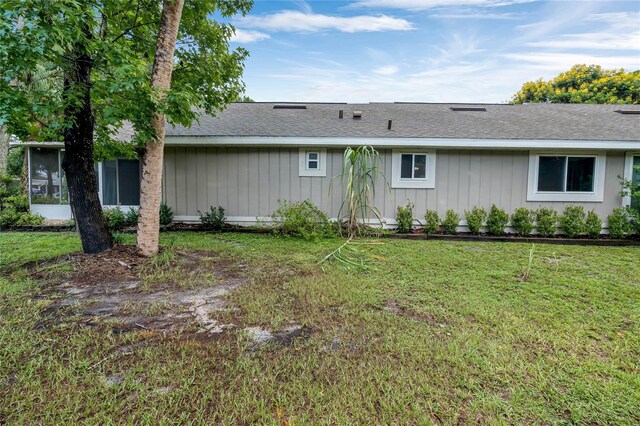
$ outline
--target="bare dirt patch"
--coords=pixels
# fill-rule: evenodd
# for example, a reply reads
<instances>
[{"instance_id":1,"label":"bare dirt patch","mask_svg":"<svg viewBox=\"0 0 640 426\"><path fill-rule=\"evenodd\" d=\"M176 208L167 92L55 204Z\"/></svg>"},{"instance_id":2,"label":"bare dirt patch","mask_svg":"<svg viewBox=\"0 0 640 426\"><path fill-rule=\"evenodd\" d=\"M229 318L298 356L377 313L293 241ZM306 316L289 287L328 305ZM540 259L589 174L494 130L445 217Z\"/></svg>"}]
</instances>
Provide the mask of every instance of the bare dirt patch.
<instances>
[{"instance_id":1,"label":"bare dirt patch","mask_svg":"<svg viewBox=\"0 0 640 426\"><path fill-rule=\"evenodd\" d=\"M48 322L57 321L71 313L79 315L85 324L93 325L108 321L116 331L141 330L160 330L164 332L215 335L236 327L232 319L235 309L228 305L225 295L248 282L248 273L246 265L212 252L196 251L176 251L161 253L155 260L139 257L132 246L117 246L110 250L96 255L77 254L57 261L65 267L55 271L55 263L32 273L34 278L45 280L50 284L44 296L54 300L45 313ZM221 322L219 318L225 318L226 322Z\"/></svg>"}]
</instances>

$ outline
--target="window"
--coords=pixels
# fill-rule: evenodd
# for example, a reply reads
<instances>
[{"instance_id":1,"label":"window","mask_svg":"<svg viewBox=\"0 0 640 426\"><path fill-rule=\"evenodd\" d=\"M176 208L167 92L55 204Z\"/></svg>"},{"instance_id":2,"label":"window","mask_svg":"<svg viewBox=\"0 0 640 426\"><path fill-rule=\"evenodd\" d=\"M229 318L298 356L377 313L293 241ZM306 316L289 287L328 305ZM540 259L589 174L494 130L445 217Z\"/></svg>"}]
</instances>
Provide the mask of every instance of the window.
<instances>
[{"instance_id":1,"label":"window","mask_svg":"<svg viewBox=\"0 0 640 426\"><path fill-rule=\"evenodd\" d=\"M307 152L307 157L306 162L307 166L307 170L315 170L319 169L319 153L317 152Z\"/></svg>"},{"instance_id":2,"label":"window","mask_svg":"<svg viewBox=\"0 0 640 426\"><path fill-rule=\"evenodd\" d=\"M426 178L426 154L401 154L401 179L413 179L413 180Z\"/></svg>"},{"instance_id":3,"label":"window","mask_svg":"<svg viewBox=\"0 0 640 426\"><path fill-rule=\"evenodd\" d=\"M326 149L320 148L315 148L305 149L301 148L299 152L299 176L320 177L326 177L326 164L327 160Z\"/></svg>"},{"instance_id":4,"label":"window","mask_svg":"<svg viewBox=\"0 0 640 426\"><path fill-rule=\"evenodd\" d=\"M52 148L45 148L31 147L29 151L29 168L31 204L37 204L56 205L69 203L67 185L66 179L62 170L61 166L63 155L63 150Z\"/></svg>"},{"instance_id":5,"label":"window","mask_svg":"<svg viewBox=\"0 0 640 426\"><path fill-rule=\"evenodd\" d=\"M114 205L135 206L139 205L140 199L140 166L138 160L128 160L121 159L104 161L101 165L101 174L100 179L101 185L102 205Z\"/></svg>"},{"instance_id":6,"label":"window","mask_svg":"<svg viewBox=\"0 0 640 426\"><path fill-rule=\"evenodd\" d=\"M552 154L541 153L530 155L528 195L528 201L603 201L604 176L605 154Z\"/></svg>"},{"instance_id":7,"label":"window","mask_svg":"<svg viewBox=\"0 0 640 426\"><path fill-rule=\"evenodd\" d=\"M392 151L392 188L435 188L435 152L406 152L399 150Z\"/></svg>"}]
</instances>

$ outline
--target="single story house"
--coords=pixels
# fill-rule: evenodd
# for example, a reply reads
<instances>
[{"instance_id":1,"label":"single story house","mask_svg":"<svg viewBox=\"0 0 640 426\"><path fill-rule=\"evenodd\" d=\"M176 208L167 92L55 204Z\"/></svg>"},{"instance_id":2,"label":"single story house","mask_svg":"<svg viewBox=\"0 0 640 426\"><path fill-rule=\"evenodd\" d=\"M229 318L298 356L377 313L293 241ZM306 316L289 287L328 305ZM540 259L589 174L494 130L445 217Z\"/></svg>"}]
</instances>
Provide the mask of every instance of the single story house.
<instances>
[{"instance_id":1,"label":"single story house","mask_svg":"<svg viewBox=\"0 0 640 426\"><path fill-rule=\"evenodd\" d=\"M339 180L345 147L369 144L381 153L383 170L390 187L379 181L375 203L382 215L385 226L394 226L396 207L409 201L415 204L414 217L420 220L426 209L435 209L442 217L447 209L456 210L464 219L464 210L477 206L489 208L493 203L509 212L519 207L537 208L544 205L561 212L566 204L578 204L596 211L604 220L613 208L638 202L621 196L620 178L640 180L640 173L632 166L640 164L640 105L527 104L523 105L487 104L379 103L357 104L323 103L234 103L217 116L204 116L190 128L167 126L162 198L173 209L176 221L199 221L199 212L218 205L225 208L230 223L249 224L268 219L282 200L295 201L310 200L332 217L336 217L341 206L342 186ZM64 154L61 143L28 143L31 210L52 219L70 218L71 214L60 164ZM101 199L104 206L135 207L139 203L139 161L118 159L97 164Z\"/></svg>"}]
</instances>

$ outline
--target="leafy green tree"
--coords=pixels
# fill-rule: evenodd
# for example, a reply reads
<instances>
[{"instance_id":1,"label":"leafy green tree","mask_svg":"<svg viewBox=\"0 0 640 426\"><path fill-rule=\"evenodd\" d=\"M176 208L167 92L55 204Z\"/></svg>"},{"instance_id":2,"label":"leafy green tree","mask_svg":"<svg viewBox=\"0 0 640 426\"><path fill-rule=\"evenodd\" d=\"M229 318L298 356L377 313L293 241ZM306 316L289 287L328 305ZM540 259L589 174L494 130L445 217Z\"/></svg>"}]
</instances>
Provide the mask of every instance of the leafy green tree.
<instances>
[{"instance_id":1,"label":"leafy green tree","mask_svg":"<svg viewBox=\"0 0 640 426\"><path fill-rule=\"evenodd\" d=\"M65 151L63 165L68 181L71 203L85 252L100 252L112 246L113 240L103 218L97 192L97 182L94 169L94 149L105 157L112 153L134 155L145 152L147 142L155 140L157 135L151 119L161 112L170 124L190 125L202 113L212 114L222 109L245 89L240 79L247 52L243 49L229 50L228 41L235 31L231 25L216 22L211 16L228 16L249 11L252 2L248 0L186 0L173 62L170 89L152 86L151 72L156 53L163 3L157 0L0 0L0 126L5 125L8 132L24 139L64 141ZM37 70L56 83L36 96L21 83L25 74ZM133 124L135 135L130 144L113 144L118 129L127 121Z\"/></svg>"},{"instance_id":2,"label":"leafy green tree","mask_svg":"<svg viewBox=\"0 0 640 426\"><path fill-rule=\"evenodd\" d=\"M640 102L640 70L632 72L626 72L622 69L604 70L598 65L575 65L569 70L548 81L538 80L525 83L520 90L512 97L512 103L518 104L527 103L579 103L602 104L636 104Z\"/></svg>"}]
</instances>

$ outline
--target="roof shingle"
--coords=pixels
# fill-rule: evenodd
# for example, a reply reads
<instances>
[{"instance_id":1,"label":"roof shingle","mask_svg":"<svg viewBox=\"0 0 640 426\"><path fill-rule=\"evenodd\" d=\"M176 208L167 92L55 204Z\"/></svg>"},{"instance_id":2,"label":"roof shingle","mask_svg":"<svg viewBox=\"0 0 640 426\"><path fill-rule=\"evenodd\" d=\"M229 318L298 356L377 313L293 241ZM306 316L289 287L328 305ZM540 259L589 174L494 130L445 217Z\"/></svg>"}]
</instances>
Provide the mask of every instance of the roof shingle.
<instances>
[{"instance_id":1,"label":"roof shingle","mask_svg":"<svg viewBox=\"0 0 640 426\"><path fill-rule=\"evenodd\" d=\"M273 109L278 103L232 103L225 111L215 116L204 116L190 128L167 126L167 136L256 136L279 137L360 137L488 139L600 140L605 141L640 141L640 115L615 113L616 109L640 111L639 105L534 104L515 105L501 104L446 104L390 103L348 104L306 103L306 109ZM483 107L487 111L453 111L453 108ZM362 117L354 120L352 111L362 111ZM344 110L344 118L339 118L339 110ZM388 130L388 120L392 120L391 130Z\"/></svg>"}]
</instances>

